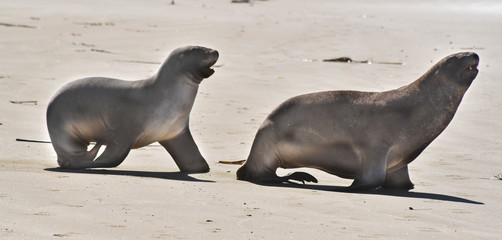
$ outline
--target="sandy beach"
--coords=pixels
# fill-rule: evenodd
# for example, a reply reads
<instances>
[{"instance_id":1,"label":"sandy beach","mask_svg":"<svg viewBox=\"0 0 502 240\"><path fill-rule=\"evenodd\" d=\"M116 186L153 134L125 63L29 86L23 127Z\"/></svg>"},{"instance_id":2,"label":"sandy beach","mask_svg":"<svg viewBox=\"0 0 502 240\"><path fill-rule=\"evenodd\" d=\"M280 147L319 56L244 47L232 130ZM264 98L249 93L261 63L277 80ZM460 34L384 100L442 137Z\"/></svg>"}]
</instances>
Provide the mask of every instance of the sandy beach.
<instances>
[{"instance_id":1,"label":"sandy beach","mask_svg":"<svg viewBox=\"0 0 502 240\"><path fill-rule=\"evenodd\" d=\"M495 1L379 1L277 0L233 3L229 0L177 0L173 6L170 0L118 1L11 0L0 3L0 239L329 239L499 239L502 234L502 182L496 175L502 174L502 95L502 56L502 4ZM254 136L265 117L280 103L299 94L329 90L385 91L401 87L417 79L439 60L451 53L473 51L480 56L479 74L467 92L453 120L443 133L409 166L411 179L416 187L409 192L381 191L354 193L334 191L335 186L349 186L351 181L312 169L301 169L317 177L318 184L266 186L235 180L237 166L217 163L245 159L249 153ZM168 153L157 144L131 151L126 160L118 168L75 171L58 169L55 153L50 143L19 142L16 138L49 141L45 114L50 97L65 83L83 77L102 76L131 80L143 79L154 75L162 62L173 49L187 45L200 45L218 50L220 54L215 74L202 82L191 113L190 126L196 143L212 169L208 174L181 174ZM322 62L322 59L345 57L368 63ZM280 175L295 171L279 169Z\"/></svg>"}]
</instances>

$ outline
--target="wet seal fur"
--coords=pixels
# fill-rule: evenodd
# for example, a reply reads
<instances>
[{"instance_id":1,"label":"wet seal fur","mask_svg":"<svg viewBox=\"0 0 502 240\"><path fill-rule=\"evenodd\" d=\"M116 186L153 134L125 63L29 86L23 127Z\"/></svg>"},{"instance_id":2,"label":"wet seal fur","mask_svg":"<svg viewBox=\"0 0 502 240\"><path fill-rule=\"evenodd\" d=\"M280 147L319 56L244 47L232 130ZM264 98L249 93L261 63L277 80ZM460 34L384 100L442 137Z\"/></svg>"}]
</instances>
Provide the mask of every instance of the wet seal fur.
<instances>
[{"instance_id":1,"label":"wet seal fur","mask_svg":"<svg viewBox=\"0 0 502 240\"><path fill-rule=\"evenodd\" d=\"M412 189L414 184L410 181L407 165L411 162L445 129L452 119L466 91L478 73L477 66L480 58L474 53L463 52L451 55L441 60L415 82L395 90L382 92L334 91L321 92L297 96L285 101L268 116L258 131L246 162L237 172L237 179L258 182L285 182L291 180L318 182L315 178L308 173L298 172L282 177L276 175L276 168L292 168L307 167L319 169L343 178L355 179L349 189L354 190L365 190L381 187L385 188Z\"/></svg>"},{"instance_id":2,"label":"wet seal fur","mask_svg":"<svg viewBox=\"0 0 502 240\"><path fill-rule=\"evenodd\" d=\"M122 163L131 149L142 147L158 141L171 155L181 171L192 173L209 172L209 166L200 153L198 148L193 139L189 129L189 115L197 93L199 85L203 79L211 76L215 72L211 68L216 62L219 56L218 51L198 46L189 46L174 50L163 63L155 76L144 80L129 81L100 77L84 78L69 83L61 88L53 97L47 109L47 124L50 137L54 148L57 154L57 161L60 167L69 169L100 168L115 167ZM99 149L102 145L106 145L104 152L96 158ZM87 150L91 141L97 143L91 150Z\"/></svg>"}]
</instances>

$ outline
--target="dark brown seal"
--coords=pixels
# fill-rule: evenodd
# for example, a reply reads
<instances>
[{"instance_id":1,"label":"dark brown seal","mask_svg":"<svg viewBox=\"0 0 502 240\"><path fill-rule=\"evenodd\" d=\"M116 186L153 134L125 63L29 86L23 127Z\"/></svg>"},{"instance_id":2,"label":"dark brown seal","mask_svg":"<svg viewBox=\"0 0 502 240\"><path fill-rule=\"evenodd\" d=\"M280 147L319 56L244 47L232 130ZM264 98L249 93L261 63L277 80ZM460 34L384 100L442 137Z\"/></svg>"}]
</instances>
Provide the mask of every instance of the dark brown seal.
<instances>
[{"instance_id":1,"label":"dark brown seal","mask_svg":"<svg viewBox=\"0 0 502 240\"><path fill-rule=\"evenodd\" d=\"M350 188L360 190L380 187L410 189L414 187L409 177L407 165L417 157L450 123L466 91L478 73L477 66L480 58L474 53L463 52L451 55L441 60L415 82L395 90L382 92L334 91L313 93L294 97L283 103L269 115L257 132L250 154L246 162L237 172L237 179L261 182L283 182L292 179L302 181L318 181L307 173L296 172L288 176L280 177L276 175L276 168L288 168L309 167L319 169L344 178L355 179Z\"/></svg>"},{"instance_id":2,"label":"dark brown seal","mask_svg":"<svg viewBox=\"0 0 502 240\"><path fill-rule=\"evenodd\" d=\"M50 137L58 158L58 164L63 168L77 169L97 167L101 168L118 166L126 158L131 148L139 148L158 141L172 156L181 171L188 172L209 172L209 166L200 153L193 139L189 129L189 115L198 90L199 84L203 79L211 76L215 72L211 68L218 59L218 52L207 48L195 46L190 46L174 50L163 64L156 75L148 79L136 81L126 81L115 79L99 77L87 78L74 81L66 85L55 94L47 109L47 124ZM104 152L96 158L99 149L102 145L106 145ZM90 142L97 143L90 151L86 150Z\"/></svg>"}]
</instances>

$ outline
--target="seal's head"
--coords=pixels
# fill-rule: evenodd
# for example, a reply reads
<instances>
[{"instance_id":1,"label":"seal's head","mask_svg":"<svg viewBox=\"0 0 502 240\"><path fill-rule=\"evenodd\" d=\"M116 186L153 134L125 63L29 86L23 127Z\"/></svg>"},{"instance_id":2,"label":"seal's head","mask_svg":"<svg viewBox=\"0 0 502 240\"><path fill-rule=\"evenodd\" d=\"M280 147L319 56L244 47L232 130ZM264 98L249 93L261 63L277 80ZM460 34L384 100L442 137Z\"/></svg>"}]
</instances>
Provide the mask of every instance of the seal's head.
<instances>
[{"instance_id":1,"label":"seal's head","mask_svg":"<svg viewBox=\"0 0 502 240\"><path fill-rule=\"evenodd\" d=\"M168 58L167 62L168 62L167 66L172 67L172 65L177 65L176 69L178 69L185 73L193 79L196 83L200 83L203 79L211 76L215 72L211 67L215 64L218 59L219 55L218 51L211 49L199 46L189 46L180 48L173 51Z\"/></svg>"},{"instance_id":2,"label":"seal's head","mask_svg":"<svg viewBox=\"0 0 502 240\"><path fill-rule=\"evenodd\" d=\"M470 52L461 52L446 57L442 60L434 67L436 76L442 77L444 79L449 82L454 82L464 87L469 87L472 82L478 74L478 70L477 68L479 61L479 57L476 53Z\"/></svg>"}]
</instances>

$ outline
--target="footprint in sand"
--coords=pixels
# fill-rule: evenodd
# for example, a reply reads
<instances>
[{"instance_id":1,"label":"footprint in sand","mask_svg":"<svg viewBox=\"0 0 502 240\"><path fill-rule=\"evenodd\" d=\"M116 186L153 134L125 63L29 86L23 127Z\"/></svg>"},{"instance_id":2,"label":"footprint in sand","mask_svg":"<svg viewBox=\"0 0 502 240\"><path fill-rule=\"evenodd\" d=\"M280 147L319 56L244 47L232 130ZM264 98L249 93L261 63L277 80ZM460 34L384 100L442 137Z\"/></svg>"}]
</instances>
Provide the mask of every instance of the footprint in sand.
<instances>
[{"instance_id":1,"label":"footprint in sand","mask_svg":"<svg viewBox=\"0 0 502 240\"><path fill-rule=\"evenodd\" d=\"M68 233L57 233L53 234L53 236L58 237L70 237L74 235L80 234L81 233L70 232Z\"/></svg>"},{"instance_id":2,"label":"footprint in sand","mask_svg":"<svg viewBox=\"0 0 502 240\"><path fill-rule=\"evenodd\" d=\"M440 231L434 228L428 227L420 227L420 229L419 227L420 231L425 232L440 232Z\"/></svg>"}]
</instances>

